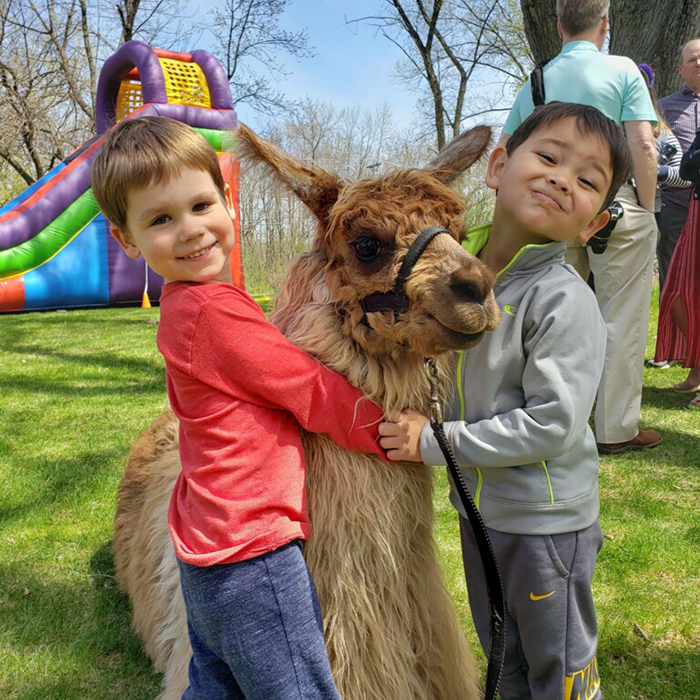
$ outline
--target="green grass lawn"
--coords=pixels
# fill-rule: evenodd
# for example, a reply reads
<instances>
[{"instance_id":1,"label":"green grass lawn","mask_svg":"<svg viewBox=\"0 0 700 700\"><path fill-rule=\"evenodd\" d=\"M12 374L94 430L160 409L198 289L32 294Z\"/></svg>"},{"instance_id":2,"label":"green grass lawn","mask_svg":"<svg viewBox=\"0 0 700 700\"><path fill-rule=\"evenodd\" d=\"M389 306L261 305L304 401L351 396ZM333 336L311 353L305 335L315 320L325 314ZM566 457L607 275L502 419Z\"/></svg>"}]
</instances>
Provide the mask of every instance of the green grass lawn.
<instances>
[{"instance_id":1,"label":"green grass lawn","mask_svg":"<svg viewBox=\"0 0 700 700\"><path fill-rule=\"evenodd\" d=\"M28 700L149 700L157 694L160 684L130 627L129 603L115 586L109 547L116 491L128 446L166 404L163 363L154 344L158 311L133 308L25 314L0 317L0 660L0 698ZM700 414L685 407L691 396L677 396L668 388L686 376L681 368L646 371L643 426L662 430L665 442L655 450L601 459L602 526L606 537L595 581L600 627L599 663L607 700L672 700L700 698ZM470 620L462 571L455 514L446 500L446 481L441 474L436 491L439 544L449 583L473 647L478 646Z\"/></svg>"}]
</instances>

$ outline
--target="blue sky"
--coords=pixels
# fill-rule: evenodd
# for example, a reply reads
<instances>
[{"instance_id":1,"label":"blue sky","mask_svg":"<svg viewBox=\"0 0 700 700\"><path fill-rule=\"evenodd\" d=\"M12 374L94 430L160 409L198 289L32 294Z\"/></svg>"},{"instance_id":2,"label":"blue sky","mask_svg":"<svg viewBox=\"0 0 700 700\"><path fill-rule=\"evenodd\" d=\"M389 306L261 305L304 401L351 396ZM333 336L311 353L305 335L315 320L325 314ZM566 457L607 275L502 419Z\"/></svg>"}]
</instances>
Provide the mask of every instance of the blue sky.
<instances>
[{"instance_id":1,"label":"blue sky","mask_svg":"<svg viewBox=\"0 0 700 700\"><path fill-rule=\"evenodd\" d=\"M415 101L415 96L402 90L391 77L394 67L401 56L399 49L365 22L345 23L351 20L378 14L384 3L379 0L293 0L280 21L280 26L290 31L307 30L310 44L316 53L315 57L286 62L290 75L279 87L291 99L301 99L307 96L330 103L337 108L356 106L372 109L386 102L391 108L397 123L407 124ZM237 110L242 119L254 125L255 120L243 105ZM201 10L211 4L205 0L200 5Z\"/></svg>"}]
</instances>

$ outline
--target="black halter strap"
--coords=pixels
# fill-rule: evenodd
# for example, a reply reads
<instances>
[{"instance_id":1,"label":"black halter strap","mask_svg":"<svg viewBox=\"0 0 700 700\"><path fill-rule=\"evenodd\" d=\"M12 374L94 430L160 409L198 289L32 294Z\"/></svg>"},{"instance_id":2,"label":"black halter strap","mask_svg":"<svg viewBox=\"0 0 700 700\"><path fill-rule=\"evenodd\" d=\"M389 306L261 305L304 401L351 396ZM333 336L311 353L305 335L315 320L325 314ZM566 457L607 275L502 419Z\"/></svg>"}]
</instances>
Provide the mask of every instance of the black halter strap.
<instances>
[{"instance_id":1,"label":"black halter strap","mask_svg":"<svg viewBox=\"0 0 700 700\"><path fill-rule=\"evenodd\" d=\"M450 230L437 226L433 226L424 230L418 235L406 254L399 271L394 289L390 292L370 294L359 301L365 314L362 321L365 325L369 326L366 314L383 311L394 311L397 321L399 313L404 313L408 310L410 303L405 291L406 284L413 268L431 241L442 232L452 236Z\"/></svg>"}]
</instances>

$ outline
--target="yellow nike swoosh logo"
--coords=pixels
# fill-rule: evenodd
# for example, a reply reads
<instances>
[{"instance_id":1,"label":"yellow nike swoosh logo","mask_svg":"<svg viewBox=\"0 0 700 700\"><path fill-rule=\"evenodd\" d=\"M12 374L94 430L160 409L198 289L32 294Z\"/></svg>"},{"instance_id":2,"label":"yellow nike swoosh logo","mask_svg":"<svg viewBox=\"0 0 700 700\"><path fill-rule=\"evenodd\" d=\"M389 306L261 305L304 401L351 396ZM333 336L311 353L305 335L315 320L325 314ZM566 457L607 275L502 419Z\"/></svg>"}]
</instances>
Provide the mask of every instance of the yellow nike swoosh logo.
<instances>
[{"instance_id":1,"label":"yellow nike swoosh logo","mask_svg":"<svg viewBox=\"0 0 700 700\"><path fill-rule=\"evenodd\" d=\"M506 313L512 316L516 316L517 308L511 305L505 305L504 308L505 313Z\"/></svg>"},{"instance_id":2,"label":"yellow nike swoosh logo","mask_svg":"<svg viewBox=\"0 0 700 700\"><path fill-rule=\"evenodd\" d=\"M551 596L556 592L554 591L550 591L552 592L542 595L536 595L532 592L530 592L530 599L533 601L537 601L545 599Z\"/></svg>"}]
</instances>

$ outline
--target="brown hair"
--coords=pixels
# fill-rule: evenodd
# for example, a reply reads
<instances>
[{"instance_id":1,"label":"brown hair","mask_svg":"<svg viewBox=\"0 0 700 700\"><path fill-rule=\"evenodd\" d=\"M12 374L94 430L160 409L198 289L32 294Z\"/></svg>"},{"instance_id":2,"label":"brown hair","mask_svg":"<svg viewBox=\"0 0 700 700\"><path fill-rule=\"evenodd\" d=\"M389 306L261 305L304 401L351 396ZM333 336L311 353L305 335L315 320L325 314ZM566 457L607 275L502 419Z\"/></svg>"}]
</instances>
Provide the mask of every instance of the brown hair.
<instances>
[{"instance_id":1,"label":"brown hair","mask_svg":"<svg viewBox=\"0 0 700 700\"><path fill-rule=\"evenodd\" d=\"M649 92L657 120L656 124L652 126L653 137L658 138L661 133L671 133L671 130L659 108L657 94L654 84L652 83L648 73L640 67L640 72Z\"/></svg>"},{"instance_id":2,"label":"brown hair","mask_svg":"<svg viewBox=\"0 0 700 700\"><path fill-rule=\"evenodd\" d=\"M187 125L169 118L147 116L123 121L109 133L92 166L91 177L93 194L104 215L116 226L125 231L127 218L127 198L130 190L166 182L188 168L208 172L222 197L226 189L215 150L204 137Z\"/></svg>"},{"instance_id":3,"label":"brown hair","mask_svg":"<svg viewBox=\"0 0 700 700\"><path fill-rule=\"evenodd\" d=\"M571 36L576 36L594 27L603 17L607 15L609 10L610 0L557 0L557 16L563 30L567 34Z\"/></svg>"},{"instance_id":4,"label":"brown hair","mask_svg":"<svg viewBox=\"0 0 700 700\"><path fill-rule=\"evenodd\" d=\"M631 155L624 135L620 127L595 107L574 103L552 102L546 105L537 107L532 114L519 125L506 143L506 151L509 156L535 132L542 130L563 119L572 118L576 120L577 127L581 133L595 135L608 147L612 166L612 174L611 183L604 203L600 211L603 211L609 207L619 189L630 177L632 166Z\"/></svg>"}]
</instances>

